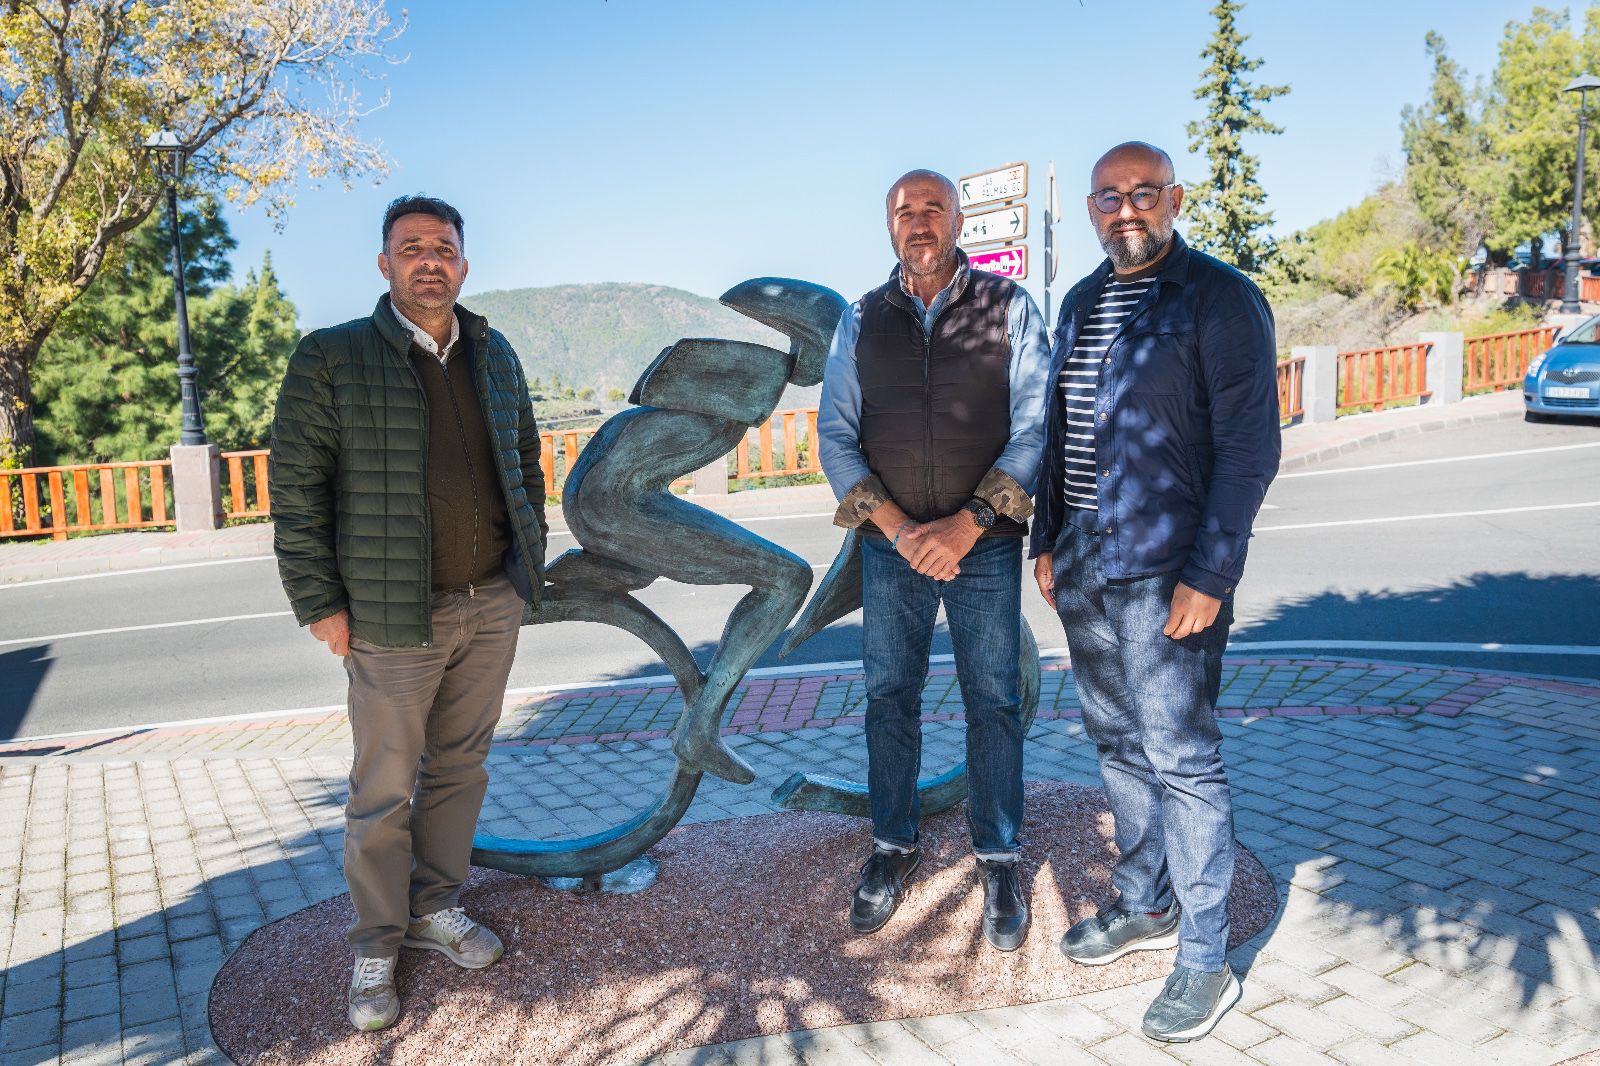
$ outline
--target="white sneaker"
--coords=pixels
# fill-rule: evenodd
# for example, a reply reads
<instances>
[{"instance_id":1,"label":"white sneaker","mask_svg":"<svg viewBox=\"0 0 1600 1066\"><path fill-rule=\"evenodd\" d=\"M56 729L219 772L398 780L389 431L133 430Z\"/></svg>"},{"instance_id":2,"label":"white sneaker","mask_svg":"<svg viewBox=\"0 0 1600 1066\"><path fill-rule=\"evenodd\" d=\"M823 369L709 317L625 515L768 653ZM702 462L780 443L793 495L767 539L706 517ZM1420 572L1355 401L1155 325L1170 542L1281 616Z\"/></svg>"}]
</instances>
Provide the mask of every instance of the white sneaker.
<instances>
[{"instance_id":1,"label":"white sneaker","mask_svg":"<svg viewBox=\"0 0 1600 1066\"><path fill-rule=\"evenodd\" d=\"M366 1031L382 1030L395 1022L400 1006L394 978L396 958L357 957L349 990L348 1019L356 1029Z\"/></svg>"},{"instance_id":2,"label":"white sneaker","mask_svg":"<svg viewBox=\"0 0 1600 1066\"><path fill-rule=\"evenodd\" d=\"M474 969L486 967L500 958L504 950L501 940L486 927L467 916L461 907L451 907L412 920L402 941L402 946L439 951L463 968Z\"/></svg>"}]
</instances>

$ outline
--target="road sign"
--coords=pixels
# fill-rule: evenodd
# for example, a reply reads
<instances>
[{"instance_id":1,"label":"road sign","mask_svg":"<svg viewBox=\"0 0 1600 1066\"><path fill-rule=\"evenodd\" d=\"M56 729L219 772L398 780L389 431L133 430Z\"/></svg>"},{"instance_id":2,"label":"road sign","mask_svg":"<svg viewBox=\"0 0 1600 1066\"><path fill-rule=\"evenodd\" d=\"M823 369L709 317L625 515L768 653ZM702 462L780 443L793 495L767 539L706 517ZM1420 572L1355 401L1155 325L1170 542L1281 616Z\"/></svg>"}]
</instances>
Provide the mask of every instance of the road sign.
<instances>
[{"instance_id":1,"label":"road sign","mask_svg":"<svg viewBox=\"0 0 1600 1066\"><path fill-rule=\"evenodd\" d=\"M969 260L971 268L988 271L1013 280L1026 280L1028 269L1027 245L1019 245L983 252L970 253Z\"/></svg>"},{"instance_id":2,"label":"road sign","mask_svg":"<svg viewBox=\"0 0 1600 1066\"><path fill-rule=\"evenodd\" d=\"M1027 205L1019 205L966 215L958 242L963 246L1022 239L1027 236L1028 228Z\"/></svg>"},{"instance_id":3,"label":"road sign","mask_svg":"<svg viewBox=\"0 0 1600 1066\"><path fill-rule=\"evenodd\" d=\"M964 211L968 208L998 201L1021 199L1027 195L1027 163L1018 163L962 177L957 183L960 210Z\"/></svg>"}]
</instances>

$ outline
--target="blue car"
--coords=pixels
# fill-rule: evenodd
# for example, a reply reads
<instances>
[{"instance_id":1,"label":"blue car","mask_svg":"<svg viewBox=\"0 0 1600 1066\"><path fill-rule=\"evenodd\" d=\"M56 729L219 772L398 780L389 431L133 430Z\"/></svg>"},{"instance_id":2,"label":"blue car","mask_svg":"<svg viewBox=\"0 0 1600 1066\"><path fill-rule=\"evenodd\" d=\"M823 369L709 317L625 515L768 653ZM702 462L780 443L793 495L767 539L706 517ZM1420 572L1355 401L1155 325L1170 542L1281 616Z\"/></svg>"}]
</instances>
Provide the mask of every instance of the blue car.
<instances>
[{"instance_id":1,"label":"blue car","mask_svg":"<svg viewBox=\"0 0 1600 1066\"><path fill-rule=\"evenodd\" d=\"M1573 416L1600 417L1600 316L1595 316L1564 335L1551 349L1531 361L1522 384L1527 421L1538 421L1550 416Z\"/></svg>"}]
</instances>

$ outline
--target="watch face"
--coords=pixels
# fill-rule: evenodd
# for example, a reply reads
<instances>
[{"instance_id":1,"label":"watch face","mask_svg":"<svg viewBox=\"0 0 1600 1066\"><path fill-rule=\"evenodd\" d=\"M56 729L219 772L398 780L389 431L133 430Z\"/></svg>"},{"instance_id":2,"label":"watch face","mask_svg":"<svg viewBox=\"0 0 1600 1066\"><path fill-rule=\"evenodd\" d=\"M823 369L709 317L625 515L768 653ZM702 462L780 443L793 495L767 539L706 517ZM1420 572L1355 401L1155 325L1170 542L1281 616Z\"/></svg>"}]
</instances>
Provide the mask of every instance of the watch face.
<instances>
[{"instance_id":1,"label":"watch face","mask_svg":"<svg viewBox=\"0 0 1600 1066\"><path fill-rule=\"evenodd\" d=\"M972 513L979 528L988 529L994 525L996 518L994 510L989 506L974 499L963 506Z\"/></svg>"}]
</instances>

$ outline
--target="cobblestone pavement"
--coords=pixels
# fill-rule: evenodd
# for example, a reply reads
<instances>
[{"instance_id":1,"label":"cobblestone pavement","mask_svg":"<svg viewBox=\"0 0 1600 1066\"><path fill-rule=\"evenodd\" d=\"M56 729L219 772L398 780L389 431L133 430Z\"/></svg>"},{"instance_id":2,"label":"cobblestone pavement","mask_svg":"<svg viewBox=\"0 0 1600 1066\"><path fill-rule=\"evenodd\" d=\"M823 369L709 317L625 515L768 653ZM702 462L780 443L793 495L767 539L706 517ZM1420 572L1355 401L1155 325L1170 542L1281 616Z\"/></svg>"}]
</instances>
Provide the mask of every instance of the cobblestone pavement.
<instances>
[{"instance_id":1,"label":"cobblestone pavement","mask_svg":"<svg viewBox=\"0 0 1600 1066\"><path fill-rule=\"evenodd\" d=\"M1230 659L1222 703L1238 835L1278 878L1283 908L1267 931L1230 957L1244 976L1245 998L1208 1041L1162 1049L1138 1036L1138 1019L1158 986L1148 983L1053 1003L803 1032L663 1056L661 1066L695 1063L1310 1063L1545 1064L1600 1048L1600 685L1367 661ZM254 928L343 890L339 864L348 738L337 715L112 732L0 749L0 858L0 1064L220 1062L206 1024L206 992L219 965ZM502 725L482 827L499 835L583 835L613 823L654 794L668 773L673 694L654 686L559 691L513 702ZM769 812L768 792L797 768L864 774L860 677L832 673L751 680L730 716L732 741L761 776L745 789L706 779L689 817L697 822ZM1051 668L1026 756L1029 777L1096 784L1097 773L1065 671ZM959 758L962 733L947 672L928 682L925 763L931 768Z\"/></svg>"}]
</instances>

